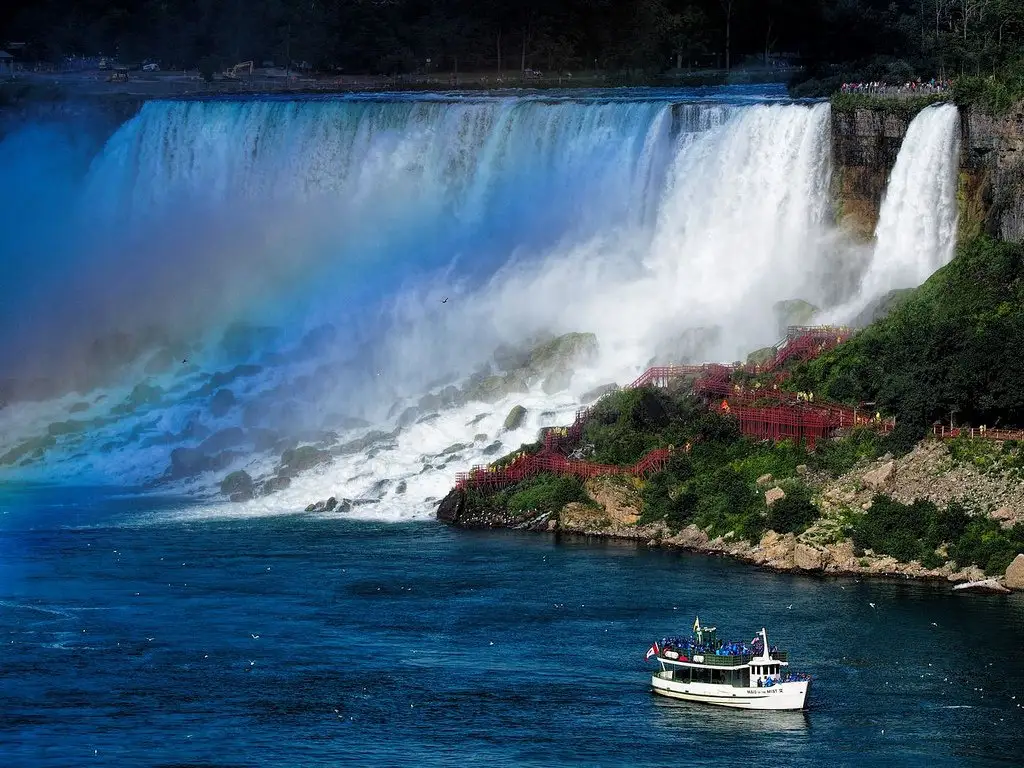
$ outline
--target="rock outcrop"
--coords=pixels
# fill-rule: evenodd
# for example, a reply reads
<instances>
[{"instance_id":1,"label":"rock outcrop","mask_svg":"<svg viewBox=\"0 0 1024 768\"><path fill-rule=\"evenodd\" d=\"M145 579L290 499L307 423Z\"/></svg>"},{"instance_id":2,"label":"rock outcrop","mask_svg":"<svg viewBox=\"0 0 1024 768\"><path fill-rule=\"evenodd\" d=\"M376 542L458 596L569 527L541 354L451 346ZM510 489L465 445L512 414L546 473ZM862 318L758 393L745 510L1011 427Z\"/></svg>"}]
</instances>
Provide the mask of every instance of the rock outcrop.
<instances>
[{"instance_id":1,"label":"rock outcrop","mask_svg":"<svg viewBox=\"0 0 1024 768\"><path fill-rule=\"evenodd\" d=\"M1024 554L1018 554L1007 568L1005 573L1004 580L1005 586L1010 589L1024 591Z\"/></svg>"},{"instance_id":2,"label":"rock outcrop","mask_svg":"<svg viewBox=\"0 0 1024 768\"><path fill-rule=\"evenodd\" d=\"M984 232L1009 241L1024 241L1024 108L1019 106L1007 115L994 117L975 109L961 108L961 132L958 193L960 238L964 239ZM873 236L887 183L912 117L900 102L894 100L890 106L876 109L832 110L832 141L834 152L833 195L838 220L844 228L868 241Z\"/></svg>"},{"instance_id":3,"label":"rock outcrop","mask_svg":"<svg viewBox=\"0 0 1024 768\"><path fill-rule=\"evenodd\" d=\"M515 405L509 412L504 421L503 426L503 431L512 431L519 428L522 424L527 413L527 409L520 405Z\"/></svg>"},{"instance_id":4,"label":"rock outcrop","mask_svg":"<svg viewBox=\"0 0 1024 768\"><path fill-rule=\"evenodd\" d=\"M220 485L220 489L223 494L228 495L232 502L241 502L250 500L254 497L255 489L252 477L245 471L240 470L231 473L222 480Z\"/></svg>"}]
</instances>

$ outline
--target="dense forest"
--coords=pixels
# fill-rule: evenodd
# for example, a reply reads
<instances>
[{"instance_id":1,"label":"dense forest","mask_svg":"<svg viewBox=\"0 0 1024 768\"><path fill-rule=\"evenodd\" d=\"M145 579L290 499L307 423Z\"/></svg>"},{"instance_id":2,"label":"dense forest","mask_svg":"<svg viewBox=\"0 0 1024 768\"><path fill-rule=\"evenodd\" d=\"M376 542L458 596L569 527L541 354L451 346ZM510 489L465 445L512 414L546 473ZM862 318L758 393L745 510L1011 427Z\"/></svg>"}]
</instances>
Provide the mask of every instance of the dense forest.
<instances>
[{"instance_id":1,"label":"dense forest","mask_svg":"<svg viewBox=\"0 0 1024 768\"><path fill-rule=\"evenodd\" d=\"M517 0L511 3L497 0L39 0L33 3L6 4L0 15L0 39L24 41L36 59L57 62L68 56L116 55L125 65L155 59L165 68L191 68L207 57L227 64L245 59L335 72L388 74L450 71L593 70L659 73L681 69L730 69L783 62L801 64L810 78L846 75L872 80L993 73L1021 56L1024 49L1024 3L1020 0Z\"/></svg>"}]
</instances>

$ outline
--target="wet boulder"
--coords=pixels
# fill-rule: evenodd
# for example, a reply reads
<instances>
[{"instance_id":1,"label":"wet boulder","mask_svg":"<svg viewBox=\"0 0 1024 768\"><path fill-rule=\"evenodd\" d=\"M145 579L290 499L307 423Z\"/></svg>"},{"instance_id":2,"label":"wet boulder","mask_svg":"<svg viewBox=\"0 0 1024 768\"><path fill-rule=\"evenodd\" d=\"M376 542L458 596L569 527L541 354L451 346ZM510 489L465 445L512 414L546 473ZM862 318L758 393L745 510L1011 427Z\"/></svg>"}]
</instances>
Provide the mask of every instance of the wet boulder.
<instances>
[{"instance_id":1,"label":"wet boulder","mask_svg":"<svg viewBox=\"0 0 1024 768\"><path fill-rule=\"evenodd\" d=\"M243 470L239 470L229 474L221 481L220 488L222 493L229 496L232 502L238 502L251 500L254 496L255 487L251 476Z\"/></svg>"},{"instance_id":2,"label":"wet boulder","mask_svg":"<svg viewBox=\"0 0 1024 768\"><path fill-rule=\"evenodd\" d=\"M13 464L23 459L33 459L40 458L46 450L56 444L56 439L51 435L45 435L26 440L11 449L0 457L0 465L6 465Z\"/></svg>"},{"instance_id":3,"label":"wet boulder","mask_svg":"<svg viewBox=\"0 0 1024 768\"><path fill-rule=\"evenodd\" d=\"M330 512L335 510L338 505L338 501L337 498L332 496L326 500L324 500L309 504L305 509L306 512Z\"/></svg>"},{"instance_id":4,"label":"wet boulder","mask_svg":"<svg viewBox=\"0 0 1024 768\"><path fill-rule=\"evenodd\" d=\"M527 414L527 409L521 405L515 405L509 412L503 424L503 430L508 431L512 431L518 429L522 424Z\"/></svg>"},{"instance_id":5,"label":"wet boulder","mask_svg":"<svg viewBox=\"0 0 1024 768\"><path fill-rule=\"evenodd\" d=\"M214 395L210 403L210 410L214 418L220 418L224 416L233 408L237 401L233 392L229 389L220 389Z\"/></svg>"},{"instance_id":6,"label":"wet boulder","mask_svg":"<svg viewBox=\"0 0 1024 768\"><path fill-rule=\"evenodd\" d=\"M329 463L332 455L329 451L317 448L313 446L306 445L284 451L281 457L281 463L278 474L282 477L293 477L302 472L323 464Z\"/></svg>"},{"instance_id":7,"label":"wet boulder","mask_svg":"<svg viewBox=\"0 0 1024 768\"><path fill-rule=\"evenodd\" d=\"M360 438L350 441L335 448L331 451L333 455L347 455L364 451L375 445L385 443L392 440L394 436L393 433L387 433L379 431L373 431Z\"/></svg>"},{"instance_id":8,"label":"wet boulder","mask_svg":"<svg viewBox=\"0 0 1024 768\"><path fill-rule=\"evenodd\" d=\"M775 358L777 351L774 346L768 346L754 351L749 354L746 359L747 365L763 365L769 362Z\"/></svg>"},{"instance_id":9,"label":"wet boulder","mask_svg":"<svg viewBox=\"0 0 1024 768\"><path fill-rule=\"evenodd\" d=\"M886 316L896 307L912 294L915 289L905 288L891 290L882 296L874 300L852 320L851 325L858 328L865 327Z\"/></svg>"},{"instance_id":10,"label":"wet boulder","mask_svg":"<svg viewBox=\"0 0 1024 768\"><path fill-rule=\"evenodd\" d=\"M777 302L772 306L777 325L778 336L785 336L788 326L805 326L811 323L815 314L819 312L819 308L801 299L791 299Z\"/></svg>"},{"instance_id":11,"label":"wet boulder","mask_svg":"<svg viewBox=\"0 0 1024 768\"><path fill-rule=\"evenodd\" d=\"M611 383L602 385L589 390L581 395L581 403L588 404L596 401L607 394L617 391L620 387L615 383Z\"/></svg>"},{"instance_id":12,"label":"wet boulder","mask_svg":"<svg viewBox=\"0 0 1024 768\"><path fill-rule=\"evenodd\" d=\"M263 368L257 365L238 365L228 371L216 372L198 389L192 394L203 397L207 396L241 378L252 377L262 372Z\"/></svg>"},{"instance_id":13,"label":"wet boulder","mask_svg":"<svg viewBox=\"0 0 1024 768\"><path fill-rule=\"evenodd\" d=\"M116 416L124 415L132 413L139 408L145 405L150 405L158 403L163 395L163 391L160 387L143 382L136 385L124 402L112 409L111 413Z\"/></svg>"},{"instance_id":14,"label":"wet boulder","mask_svg":"<svg viewBox=\"0 0 1024 768\"><path fill-rule=\"evenodd\" d=\"M48 434L55 436L59 436L77 433L86 429L89 423L85 421L71 419L66 421L52 423L47 427Z\"/></svg>"},{"instance_id":15,"label":"wet boulder","mask_svg":"<svg viewBox=\"0 0 1024 768\"><path fill-rule=\"evenodd\" d=\"M239 457L237 453L228 451L217 454L209 455L198 449L183 447L178 447L171 452L171 463L168 474L171 479L178 479L195 476L207 472L225 469L233 461Z\"/></svg>"},{"instance_id":16,"label":"wet boulder","mask_svg":"<svg viewBox=\"0 0 1024 768\"><path fill-rule=\"evenodd\" d=\"M281 490L287 489L291 483L291 478L287 476L277 476L267 479L260 488L262 495L268 495Z\"/></svg>"}]
</instances>

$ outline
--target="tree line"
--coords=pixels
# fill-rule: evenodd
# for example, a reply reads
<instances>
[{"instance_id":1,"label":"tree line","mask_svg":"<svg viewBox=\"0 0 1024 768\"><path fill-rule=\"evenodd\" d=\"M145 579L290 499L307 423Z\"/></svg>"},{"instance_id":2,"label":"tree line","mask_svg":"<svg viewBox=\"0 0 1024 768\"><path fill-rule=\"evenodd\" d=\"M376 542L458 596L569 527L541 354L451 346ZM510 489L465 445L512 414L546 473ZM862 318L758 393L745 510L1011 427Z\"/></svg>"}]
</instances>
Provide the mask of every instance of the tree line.
<instances>
[{"instance_id":1,"label":"tree line","mask_svg":"<svg viewBox=\"0 0 1024 768\"><path fill-rule=\"evenodd\" d=\"M3 39L28 42L38 58L53 61L72 55L116 55L123 64L157 59L164 68L192 68L203 58L215 57L225 64L247 60L346 73L396 74L421 72L545 70L549 72L592 70L658 73L680 69L727 69L773 62L780 53L806 67L811 76L823 77L838 71L887 73L890 77L977 74L995 71L1024 54L1024 3L1019 0L514 0L69 0L39 0L33 3L9 4L0 13Z\"/></svg>"}]
</instances>

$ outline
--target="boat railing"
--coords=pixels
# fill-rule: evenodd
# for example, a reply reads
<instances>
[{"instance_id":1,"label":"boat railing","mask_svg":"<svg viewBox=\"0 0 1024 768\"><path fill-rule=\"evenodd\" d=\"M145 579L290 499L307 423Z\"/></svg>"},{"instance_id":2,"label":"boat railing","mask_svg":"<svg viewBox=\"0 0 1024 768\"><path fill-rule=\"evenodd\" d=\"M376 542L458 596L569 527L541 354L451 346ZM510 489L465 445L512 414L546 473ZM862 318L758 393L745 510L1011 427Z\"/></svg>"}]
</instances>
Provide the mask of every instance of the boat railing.
<instances>
[{"instance_id":1,"label":"boat railing","mask_svg":"<svg viewBox=\"0 0 1024 768\"><path fill-rule=\"evenodd\" d=\"M702 662L695 662L693 655L687 657L688 662L705 665L707 667L741 667L745 664L750 664L755 657L749 653L740 653L720 656L714 653L695 654L702 658ZM790 658L790 652L783 650L775 650L768 654L777 662L788 662ZM671 662L681 662L685 659L681 658L666 658Z\"/></svg>"},{"instance_id":2,"label":"boat railing","mask_svg":"<svg viewBox=\"0 0 1024 768\"><path fill-rule=\"evenodd\" d=\"M703 664L708 666L725 667L732 667L741 666L749 663L753 657L750 655L721 655L709 654L703 656Z\"/></svg>"}]
</instances>

